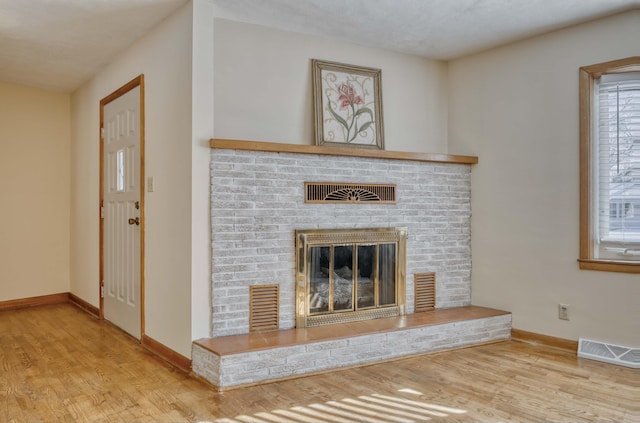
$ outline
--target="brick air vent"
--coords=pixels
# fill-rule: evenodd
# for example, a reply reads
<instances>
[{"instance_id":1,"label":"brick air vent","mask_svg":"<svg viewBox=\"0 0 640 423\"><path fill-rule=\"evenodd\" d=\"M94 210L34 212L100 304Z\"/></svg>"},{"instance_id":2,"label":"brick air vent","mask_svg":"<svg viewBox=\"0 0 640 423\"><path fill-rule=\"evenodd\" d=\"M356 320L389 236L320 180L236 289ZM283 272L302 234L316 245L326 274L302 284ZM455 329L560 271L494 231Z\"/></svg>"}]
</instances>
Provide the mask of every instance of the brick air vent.
<instances>
[{"instance_id":1,"label":"brick air vent","mask_svg":"<svg viewBox=\"0 0 640 423\"><path fill-rule=\"evenodd\" d=\"M434 310L435 306L435 272L428 272L426 273L418 273L414 274L415 297L415 313Z\"/></svg>"},{"instance_id":2,"label":"brick air vent","mask_svg":"<svg viewBox=\"0 0 640 423\"><path fill-rule=\"evenodd\" d=\"M338 202L359 203L366 203L370 202L396 204L396 184L365 184L343 183L311 182L305 182L305 203L334 203Z\"/></svg>"},{"instance_id":3,"label":"brick air vent","mask_svg":"<svg viewBox=\"0 0 640 423\"><path fill-rule=\"evenodd\" d=\"M275 330L279 328L279 285L258 285L254 286L250 286L250 331L254 332L258 331Z\"/></svg>"}]
</instances>

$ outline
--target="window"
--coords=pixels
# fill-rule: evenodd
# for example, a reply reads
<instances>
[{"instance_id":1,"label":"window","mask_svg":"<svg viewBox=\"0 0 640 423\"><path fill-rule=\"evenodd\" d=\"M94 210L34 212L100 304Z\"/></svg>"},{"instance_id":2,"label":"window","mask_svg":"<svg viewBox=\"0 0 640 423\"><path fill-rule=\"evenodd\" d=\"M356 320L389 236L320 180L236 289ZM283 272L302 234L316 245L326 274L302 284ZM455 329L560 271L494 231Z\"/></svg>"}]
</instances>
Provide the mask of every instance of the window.
<instances>
[{"instance_id":1,"label":"window","mask_svg":"<svg viewBox=\"0 0 640 423\"><path fill-rule=\"evenodd\" d=\"M581 175L580 230L580 268L584 269L640 273L640 56L580 68L580 171Z\"/></svg>"},{"instance_id":2,"label":"window","mask_svg":"<svg viewBox=\"0 0 640 423\"><path fill-rule=\"evenodd\" d=\"M125 181L124 150L117 150L116 158L117 156L116 169L116 188L117 192L125 192Z\"/></svg>"}]
</instances>

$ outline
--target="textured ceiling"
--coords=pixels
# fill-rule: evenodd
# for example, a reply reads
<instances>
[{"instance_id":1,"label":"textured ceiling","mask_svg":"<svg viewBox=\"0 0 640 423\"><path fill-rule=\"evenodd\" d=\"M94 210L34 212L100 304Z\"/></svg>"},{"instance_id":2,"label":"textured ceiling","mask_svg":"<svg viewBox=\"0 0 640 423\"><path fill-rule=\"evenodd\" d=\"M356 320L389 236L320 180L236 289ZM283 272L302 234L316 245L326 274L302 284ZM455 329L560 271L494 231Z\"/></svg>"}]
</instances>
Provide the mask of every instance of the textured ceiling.
<instances>
[{"instance_id":1,"label":"textured ceiling","mask_svg":"<svg viewBox=\"0 0 640 423\"><path fill-rule=\"evenodd\" d=\"M447 60L559 28L640 7L640 0L214 0L216 16L223 18L414 54L436 59ZM0 0L0 81L34 86L59 91L72 91L95 74L117 54L189 0Z\"/></svg>"},{"instance_id":2,"label":"textured ceiling","mask_svg":"<svg viewBox=\"0 0 640 423\"><path fill-rule=\"evenodd\" d=\"M434 59L447 60L553 30L640 7L640 0L266 0L215 0L217 17L303 33L414 54Z\"/></svg>"},{"instance_id":3,"label":"textured ceiling","mask_svg":"<svg viewBox=\"0 0 640 423\"><path fill-rule=\"evenodd\" d=\"M117 54L186 2L188 0L0 0L0 81L27 85L59 91L71 91L93 76Z\"/></svg>"}]
</instances>

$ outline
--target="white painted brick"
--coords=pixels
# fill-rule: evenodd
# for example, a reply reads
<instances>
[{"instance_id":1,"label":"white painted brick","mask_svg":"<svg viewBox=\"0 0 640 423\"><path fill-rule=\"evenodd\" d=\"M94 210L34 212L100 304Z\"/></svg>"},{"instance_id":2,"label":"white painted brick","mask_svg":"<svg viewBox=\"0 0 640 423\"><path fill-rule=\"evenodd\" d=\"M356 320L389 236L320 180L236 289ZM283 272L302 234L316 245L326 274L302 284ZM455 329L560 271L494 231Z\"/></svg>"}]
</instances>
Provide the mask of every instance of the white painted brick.
<instances>
[{"instance_id":1,"label":"white painted brick","mask_svg":"<svg viewBox=\"0 0 640 423\"><path fill-rule=\"evenodd\" d=\"M305 345L294 345L296 346L278 348L262 351L257 352L257 357L260 359L285 358L290 355L300 354L305 351Z\"/></svg>"},{"instance_id":2,"label":"white painted brick","mask_svg":"<svg viewBox=\"0 0 640 423\"><path fill-rule=\"evenodd\" d=\"M340 339L342 340L337 340L325 342L308 344L305 347L307 352L320 351L328 351L332 349L342 348L347 346L347 339Z\"/></svg>"},{"instance_id":3,"label":"white painted brick","mask_svg":"<svg viewBox=\"0 0 640 423\"><path fill-rule=\"evenodd\" d=\"M330 369L338 369L342 367L345 367L345 365L330 358L331 359L326 359L318 360L314 363L315 367L318 371Z\"/></svg>"},{"instance_id":4,"label":"white painted brick","mask_svg":"<svg viewBox=\"0 0 640 423\"><path fill-rule=\"evenodd\" d=\"M252 371L257 369L272 368L270 367L281 366L287 364L287 360L283 357L279 358L274 358L265 360L261 359L248 360L244 367L248 371Z\"/></svg>"},{"instance_id":5,"label":"white painted brick","mask_svg":"<svg viewBox=\"0 0 640 423\"><path fill-rule=\"evenodd\" d=\"M241 353L230 355L225 355L221 357L221 363L227 370L231 369L238 370L242 370L244 365L248 362L254 360L256 353L254 352L250 352L248 353Z\"/></svg>"},{"instance_id":6,"label":"white painted brick","mask_svg":"<svg viewBox=\"0 0 640 423\"><path fill-rule=\"evenodd\" d=\"M204 378L216 386L220 385L219 372L219 363L220 361L218 356L194 344L192 347L192 370L197 374Z\"/></svg>"},{"instance_id":7,"label":"white painted brick","mask_svg":"<svg viewBox=\"0 0 640 423\"><path fill-rule=\"evenodd\" d=\"M413 328L394 332L300 345L226 356L220 359L214 354L195 345L192 352L193 372L222 388L263 381L352 365L364 364L407 355L472 344L491 340L508 338L511 326L511 315L506 315L418 328Z\"/></svg>"},{"instance_id":8,"label":"white painted brick","mask_svg":"<svg viewBox=\"0 0 640 423\"><path fill-rule=\"evenodd\" d=\"M221 376L221 386L229 386L245 384L249 383L253 383L257 381L261 381L269 379L269 368L263 368L265 369L253 370L250 372L231 372L227 374L226 373Z\"/></svg>"},{"instance_id":9,"label":"white painted brick","mask_svg":"<svg viewBox=\"0 0 640 423\"><path fill-rule=\"evenodd\" d=\"M409 226L407 275L426 269L437 271L439 308L470 304L470 166L376 159L225 150L212 150L212 192L223 196L212 195L213 295L224 292L215 288L220 283L227 287L261 282L276 278L283 292L290 292L289 296L281 298L281 322L290 325L295 321L293 233L295 229L401 226ZM398 183L398 203L394 205L339 205L305 204L303 200L303 181L321 181ZM248 321L235 320L223 326L214 324L213 336L228 334L216 332L222 327L234 333L248 333ZM215 323L220 317L215 309L212 317ZM408 303L406 309L412 313L414 305ZM407 295L408 302L413 300L412 293ZM408 280L407 288L414 288ZM222 302L228 302L230 298L222 298ZM247 300L236 296L239 301Z\"/></svg>"},{"instance_id":10,"label":"white painted brick","mask_svg":"<svg viewBox=\"0 0 640 423\"><path fill-rule=\"evenodd\" d=\"M273 378L278 378L295 375L300 375L306 373L308 373L309 363L298 363L294 364L287 364L280 366L269 367L269 376Z\"/></svg>"}]
</instances>

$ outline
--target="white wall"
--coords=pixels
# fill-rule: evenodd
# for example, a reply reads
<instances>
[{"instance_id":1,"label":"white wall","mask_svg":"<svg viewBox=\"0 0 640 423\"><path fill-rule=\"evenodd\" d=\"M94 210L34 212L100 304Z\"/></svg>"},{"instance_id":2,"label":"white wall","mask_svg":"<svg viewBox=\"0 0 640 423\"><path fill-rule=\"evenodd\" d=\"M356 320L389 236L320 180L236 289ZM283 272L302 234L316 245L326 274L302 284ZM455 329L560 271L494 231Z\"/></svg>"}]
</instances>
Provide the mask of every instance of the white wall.
<instances>
[{"instance_id":1,"label":"white wall","mask_svg":"<svg viewBox=\"0 0 640 423\"><path fill-rule=\"evenodd\" d=\"M214 31L215 132L215 137L312 145L314 141L311 70L311 58L382 69L383 114L385 133L385 146L386 150L439 153L447 153L447 67L445 63L379 49L369 48L321 38L270 29L259 26L215 19Z\"/></svg>"},{"instance_id":2,"label":"white wall","mask_svg":"<svg viewBox=\"0 0 640 423\"><path fill-rule=\"evenodd\" d=\"M93 304L98 306L99 241L98 199L99 195L99 100L140 74L145 74L145 112L146 122L145 157L146 175L155 178L155 191L145 193L145 245L145 334L185 356L189 357L192 337L191 314L192 288L192 266L200 266L198 262L192 264L192 234L194 222L192 218L192 189L201 196L200 183L192 182L192 177L203 172L191 162L200 155L209 156L209 149L203 148L195 152L195 147L203 144L192 139L192 105L193 6L190 2L116 58L95 77L72 94L72 191L71 212L73 224L71 232L71 292ZM208 224L197 221L203 233L208 231ZM198 210L199 220L204 213L206 221L207 211ZM202 265L207 269L208 258ZM198 245L206 243L199 239ZM210 318L203 315L205 322Z\"/></svg>"},{"instance_id":3,"label":"white wall","mask_svg":"<svg viewBox=\"0 0 640 423\"><path fill-rule=\"evenodd\" d=\"M18 85L0 83L0 301L4 301L65 292L69 292L69 137L70 99L68 94L56 93Z\"/></svg>"},{"instance_id":4,"label":"white wall","mask_svg":"<svg viewBox=\"0 0 640 423\"><path fill-rule=\"evenodd\" d=\"M636 275L578 270L579 230L578 86L578 67L640 54L640 12L636 11L552 33L458 60L449 63L449 147L452 152L479 156L479 164L472 169L472 248L473 254L472 303L513 311L513 328L574 340L583 337L640 347L640 277ZM571 321L557 320L558 303L570 303Z\"/></svg>"},{"instance_id":5,"label":"white wall","mask_svg":"<svg viewBox=\"0 0 640 423\"><path fill-rule=\"evenodd\" d=\"M213 82L214 62L214 33L213 0L196 0L193 4L193 38L192 93L192 162L191 166L192 176L192 216L191 235L192 239L191 262L191 311L192 339L210 337L212 332L210 316L212 312L211 293L211 272L210 268L211 256L210 213L210 154L209 141L214 135L214 86Z\"/></svg>"}]
</instances>

